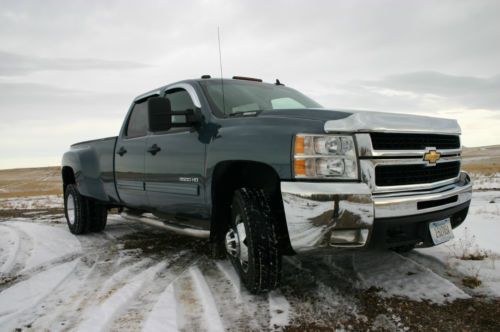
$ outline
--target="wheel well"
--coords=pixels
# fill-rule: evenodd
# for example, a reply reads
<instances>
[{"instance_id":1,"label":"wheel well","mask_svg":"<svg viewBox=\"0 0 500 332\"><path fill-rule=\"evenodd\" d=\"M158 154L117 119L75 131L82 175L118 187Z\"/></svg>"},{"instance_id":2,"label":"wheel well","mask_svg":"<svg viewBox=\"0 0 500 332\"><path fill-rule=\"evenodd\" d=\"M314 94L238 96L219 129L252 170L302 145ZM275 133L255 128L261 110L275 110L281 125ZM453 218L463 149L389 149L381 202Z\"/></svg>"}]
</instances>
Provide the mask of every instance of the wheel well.
<instances>
[{"instance_id":1,"label":"wheel well","mask_svg":"<svg viewBox=\"0 0 500 332\"><path fill-rule=\"evenodd\" d=\"M72 168L68 166L64 166L62 169L63 190L63 192L65 192L67 185L76 183L75 176Z\"/></svg>"},{"instance_id":2,"label":"wheel well","mask_svg":"<svg viewBox=\"0 0 500 332\"><path fill-rule=\"evenodd\" d=\"M270 197L271 201L271 208L276 219L277 232L279 235L279 245L282 253L292 253L293 251L290 244L281 194L279 177L275 170L270 166L264 163L249 161L230 161L220 163L215 167L212 178L212 205L211 228L211 241L222 241L230 223L231 215L230 207L234 191L242 187L263 189Z\"/></svg>"}]
</instances>

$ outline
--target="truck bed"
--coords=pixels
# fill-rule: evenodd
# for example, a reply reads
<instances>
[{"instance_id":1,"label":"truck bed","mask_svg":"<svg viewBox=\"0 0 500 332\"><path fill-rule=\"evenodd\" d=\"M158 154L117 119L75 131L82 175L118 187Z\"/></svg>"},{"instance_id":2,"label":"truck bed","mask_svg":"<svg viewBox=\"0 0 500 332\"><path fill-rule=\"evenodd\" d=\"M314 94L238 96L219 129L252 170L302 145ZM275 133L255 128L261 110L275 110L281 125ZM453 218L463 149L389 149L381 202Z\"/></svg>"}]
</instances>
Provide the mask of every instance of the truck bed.
<instances>
[{"instance_id":1,"label":"truck bed","mask_svg":"<svg viewBox=\"0 0 500 332\"><path fill-rule=\"evenodd\" d=\"M85 177L79 183L83 187L79 189L84 193L92 193L92 197L108 203L117 203L120 201L116 189L114 175L114 153L117 137L115 136L100 139L85 141L71 145L71 149L67 154L75 153L74 156L78 156L80 165L85 165L81 176Z\"/></svg>"}]
</instances>

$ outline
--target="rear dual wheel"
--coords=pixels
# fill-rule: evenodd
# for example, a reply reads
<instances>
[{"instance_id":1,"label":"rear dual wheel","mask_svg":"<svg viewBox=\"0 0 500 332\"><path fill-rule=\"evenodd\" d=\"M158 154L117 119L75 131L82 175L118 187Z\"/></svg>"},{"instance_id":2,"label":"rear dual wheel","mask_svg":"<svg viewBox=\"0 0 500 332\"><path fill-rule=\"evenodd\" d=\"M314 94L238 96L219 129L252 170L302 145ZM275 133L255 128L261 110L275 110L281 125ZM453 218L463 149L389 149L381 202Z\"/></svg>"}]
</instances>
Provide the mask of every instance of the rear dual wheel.
<instances>
[{"instance_id":1,"label":"rear dual wheel","mask_svg":"<svg viewBox=\"0 0 500 332\"><path fill-rule=\"evenodd\" d=\"M104 204L81 195L74 184L69 184L66 188L64 196L65 215L70 232L74 234L83 234L91 232L100 232L105 228L107 219L107 209Z\"/></svg>"},{"instance_id":2,"label":"rear dual wheel","mask_svg":"<svg viewBox=\"0 0 500 332\"><path fill-rule=\"evenodd\" d=\"M269 197L263 190L243 188L235 191L231 207L231 225L225 236L225 243L226 251L234 267L238 272L243 283L250 292L256 294L272 290L278 286L281 269L281 256L279 252L275 223L272 213Z\"/></svg>"}]
</instances>

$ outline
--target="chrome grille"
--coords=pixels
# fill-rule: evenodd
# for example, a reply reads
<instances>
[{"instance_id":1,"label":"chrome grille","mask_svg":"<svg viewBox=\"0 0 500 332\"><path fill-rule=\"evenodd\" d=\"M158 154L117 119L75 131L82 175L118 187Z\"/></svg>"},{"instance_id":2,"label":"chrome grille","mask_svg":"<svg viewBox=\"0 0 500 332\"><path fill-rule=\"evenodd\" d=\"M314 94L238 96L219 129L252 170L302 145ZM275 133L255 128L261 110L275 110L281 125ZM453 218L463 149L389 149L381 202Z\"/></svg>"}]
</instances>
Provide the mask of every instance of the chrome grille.
<instances>
[{"instance_id":1,"label":"chrome grille","mask_svg":"<svg viewBox=\"0 0 500 332\"><path fill-rule=\"evenodd\" d=\"M437 182L457 177L459 175L460 167L460 162L456 161L454 162L440 163L434 166L428 166L424 164L394 165L378 165L375 169L375 181L377 186L388 186L411 185Z\"/></svg>"},{"instance_id":2,"label":"chrome grille","mask_svg":"<svg viewBox=\"0 0 500 332\"><path fill-rule=\"evenodd\" d=\"M384 133L370 133L373 149L378 150L422 150L431 147L438 149L460 149L460 140L458 135L420 134L385 133Z\"/></svg>"},{"instance_id":3,"label":"chrome grille","mask_svg":"<svg viewBox=\"0 0 500 332\"><path fill-rule=\"evenodd\" d=\"M454 183L459 180L461 157L460 138L459 134L403 133L371 132L373 133L355 133L358 153L360 157L361 179L368 184L374 193L385 193L432 189ZM424 159L424 155L432 150L436 150L441 156L434 165ZM423 146L428 144L431 146Z\"/></svg>"}]
</instances>

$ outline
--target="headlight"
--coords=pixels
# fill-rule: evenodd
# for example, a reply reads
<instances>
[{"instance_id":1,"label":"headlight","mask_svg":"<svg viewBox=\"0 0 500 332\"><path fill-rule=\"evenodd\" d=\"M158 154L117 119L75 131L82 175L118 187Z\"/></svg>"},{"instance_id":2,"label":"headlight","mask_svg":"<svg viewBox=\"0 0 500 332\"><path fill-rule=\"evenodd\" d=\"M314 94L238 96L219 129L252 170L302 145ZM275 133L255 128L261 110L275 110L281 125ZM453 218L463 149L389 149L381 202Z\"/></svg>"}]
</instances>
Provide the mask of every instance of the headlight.
<instances>
[{"instance_id":1,"label":"headlight","mask_svg":"<svg viewBox=\"0 0 500 332\"><path fill-rule=\"evenodd\" d=\"M294 145L294 174L295 178L321 178L344 179L358 179L358 165L357 161L354 141L352 136L342 135L315 135L299 134L295 136Z\"/></svg>"}]
</instances>

